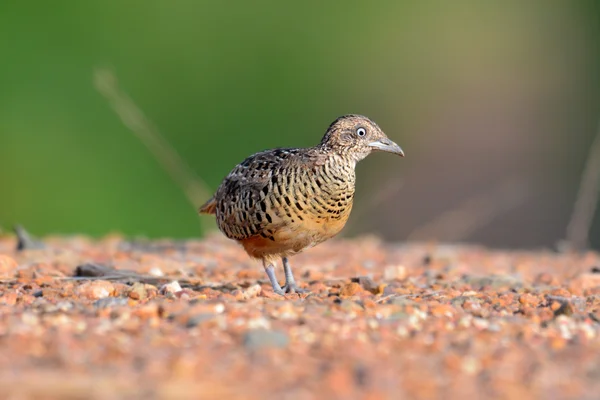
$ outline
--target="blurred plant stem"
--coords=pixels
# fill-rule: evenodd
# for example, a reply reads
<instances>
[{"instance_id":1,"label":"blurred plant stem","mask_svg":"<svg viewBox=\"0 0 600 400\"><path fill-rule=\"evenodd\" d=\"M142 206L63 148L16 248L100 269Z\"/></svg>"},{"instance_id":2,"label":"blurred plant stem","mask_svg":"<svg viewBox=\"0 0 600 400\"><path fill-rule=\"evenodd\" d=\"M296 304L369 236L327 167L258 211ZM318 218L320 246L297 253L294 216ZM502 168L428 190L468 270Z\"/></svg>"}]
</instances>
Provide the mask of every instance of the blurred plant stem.
<instances>
[{"instance_id":1,"label":"blurred plant stem","mask_svg":"<svg viewBox=\"0 0 600 400\"><path fill-rule=\"evenodd\" d=\"M149 150L171 177L182 189L194 210L211 196L211 190L205 182L198 177L170 144L128 95L119 88L117 79L114 73L107 69L97 68L93 74L95 88L109 103L122 121ZM199 216L201 227L204 234L215 229L216 225L207 217Z\"/></svg>"},{"instance_id":2,"label":"blurred plant stem","mask_svg":"<svg viewBox=\"0 0 600 400\"><path fill-rule=\"evenodd\" d=\"M569 250L581 250L586 249L589 245L589 235L598 203L598 199L600 192L600 122L599 122L597 134L591 147L586 161L573 211L567 228L565 244Z\"/></svg>"}]
</instances>

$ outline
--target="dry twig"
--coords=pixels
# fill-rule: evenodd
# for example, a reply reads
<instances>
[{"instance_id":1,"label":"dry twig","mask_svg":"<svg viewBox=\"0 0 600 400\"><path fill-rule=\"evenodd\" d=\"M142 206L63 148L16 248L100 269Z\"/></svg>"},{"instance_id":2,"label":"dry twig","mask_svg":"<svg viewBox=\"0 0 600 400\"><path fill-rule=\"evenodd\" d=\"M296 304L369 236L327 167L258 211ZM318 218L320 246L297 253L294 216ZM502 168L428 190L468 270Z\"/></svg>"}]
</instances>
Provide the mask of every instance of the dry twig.
<instances>
[{"instance_id":1,"label":"dry twig","mask_svg":"<svg viewBox=\"0 0 600 400\"><path fill-rule=\"evenodd\" d=\"M596 209L600 192L600 122L597 134L591 148L585 165L573 211L567 229L565 244L572 250L582 250L589 246L589 235Z\"/></svg>"},{"instance_id":2,"label":"dry twig","mask_svg":"<svg viewBox=\"0 0 600 400\"><path fill-rule=\"evenodd\" d=\"M125 125L141 140L172 178L183 190L189 201L195 209L212 195L207 184L196 175L154 125L127 94L119 88L116 76L111 70L99 68L94 73L94 83L97 90L110 104ZM214 224L201 224L204 232L214 229Z\"/></svg>"}]
</instances>

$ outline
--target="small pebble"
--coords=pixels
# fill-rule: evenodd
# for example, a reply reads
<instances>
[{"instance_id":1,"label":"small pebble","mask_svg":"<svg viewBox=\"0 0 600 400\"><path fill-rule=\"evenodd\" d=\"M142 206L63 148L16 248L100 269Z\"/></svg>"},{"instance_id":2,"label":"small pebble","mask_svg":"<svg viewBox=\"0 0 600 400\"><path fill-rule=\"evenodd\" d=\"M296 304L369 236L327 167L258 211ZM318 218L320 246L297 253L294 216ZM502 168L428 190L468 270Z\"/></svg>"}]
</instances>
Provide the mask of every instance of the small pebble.
<instances>
[{"instance_id":1,"label":"small pebble","mask_svg":"<svg viewBox=\"0 0 600 400\"><path fill-rule=\"evenodd\" d=\"M284 348L288 346L290 341L288 335L282 332L263 329L253 329L245 333L243 339L243 344L247 349L252 350L271 347L274 348Z\"/></svg>"},{"instance_id":2,"label":"small pebble","mask_svg":"<svg viewBox=\"0 0 600 400\"><path fill-rule=\"evenodd\" d=\"M109 297L105 298L102 298L94 302L94 307L98 308L99 309L116 307L125 306L128 304L128 299L124 298L116 297Z\"/></svg>"},{"instance_id":3,"label":"small pebble","mask_svg":"<svg viewBox=\"0 0 600 400\"><path fill-rule=\"evenodd\" d=\"M384 268L383 279L386 281L400 280L404 280L406 278L407 274L406 268L402 265L392 265Z\"/></svg>"},{"instance_id":4,"label":"small pebble","mask_svg":"<svg viewBox=\"0 0 600 400\"><path fill-rule=\"evenodd\" d=\"M111 282L99 280L89 282L85 282L77 287L76 291L78 296L87 298L91 300L95 300L105 298L111 296L115 291L113 286Z\"/></svg>"},{"instance_id":5,"label":"small pebble","mask_svg":"<svg viewBox=\"0 0 600 400\"><path fill-rule=\"evenodd\" d=\"M169 293L173 294L181 291L182 289L178 281L172 281L172 282L165 284L160 288L159 292L161 295L165 295Z\"/></svg>"},{"instance_id":6,"label":"small pebble","mask_svg":"<svg viewBox=\"0 0 600 400\"><path fill-rule=\"evenodd\" d=\"M353 282L346 284L341 288L340 292L340 296L352 296L356 294L361 290L361 286L357 283Z\"/></svg>"}]
</instances>

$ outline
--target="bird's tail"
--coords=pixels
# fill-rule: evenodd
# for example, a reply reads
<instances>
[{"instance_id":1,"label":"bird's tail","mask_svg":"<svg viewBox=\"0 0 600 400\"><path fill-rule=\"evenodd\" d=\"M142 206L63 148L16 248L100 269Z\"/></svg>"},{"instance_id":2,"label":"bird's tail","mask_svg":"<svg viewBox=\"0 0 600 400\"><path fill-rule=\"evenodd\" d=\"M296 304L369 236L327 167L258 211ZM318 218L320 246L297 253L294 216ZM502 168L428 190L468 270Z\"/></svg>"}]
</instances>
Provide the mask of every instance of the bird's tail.
<instances>
[{"instance_id":1,"label":"bird's tail","mask_svg":"<svg viewBox=\"0 0 600 400\"><path fill-rule=\"evenodd\" d=\"M214 197L211 197L206 203L199 208L199 213L202 214L215 214L216 212L216 208L217 204Z\"/></svg>"}]
</instances>

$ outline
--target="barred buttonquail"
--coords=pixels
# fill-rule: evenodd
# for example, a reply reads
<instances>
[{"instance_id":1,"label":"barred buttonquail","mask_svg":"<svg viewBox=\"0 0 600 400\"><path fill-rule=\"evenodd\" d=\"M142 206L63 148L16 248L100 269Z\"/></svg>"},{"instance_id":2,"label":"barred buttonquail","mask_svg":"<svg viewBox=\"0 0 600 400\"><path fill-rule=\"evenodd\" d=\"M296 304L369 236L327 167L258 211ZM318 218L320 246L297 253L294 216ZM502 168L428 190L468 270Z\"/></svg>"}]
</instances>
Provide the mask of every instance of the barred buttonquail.
<instances>
[{"instance_id":1,"label":"barred buttonquail","mask_svg":"<svg viewBox=\"0 0 600 400\"><path fill-rule=\"evenodd\" d=\"M344 226L351 211L355 189L355 164L376 150L389 152L404 156L402 149L385 135L376 123L361 115L347 115L338 118L330 125L320 143L312 148L274 149L254 154L235 167L223 181L214 196L199 209L200 213L215 214L219 228L229 238L238 241L251 257L261 259L274 291L280 295L305 291L297 287L287 257L320 243L338 234ZM286 282L281 288L274 273L276 261L282 259Z\"/></svg>"}]
</instances>

